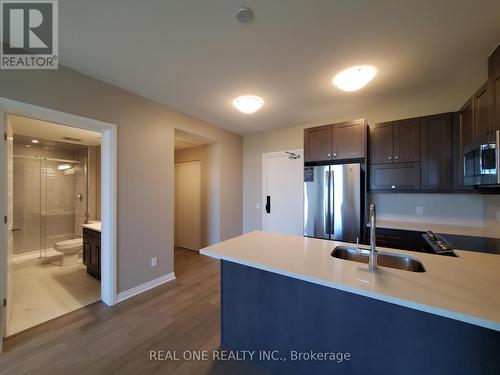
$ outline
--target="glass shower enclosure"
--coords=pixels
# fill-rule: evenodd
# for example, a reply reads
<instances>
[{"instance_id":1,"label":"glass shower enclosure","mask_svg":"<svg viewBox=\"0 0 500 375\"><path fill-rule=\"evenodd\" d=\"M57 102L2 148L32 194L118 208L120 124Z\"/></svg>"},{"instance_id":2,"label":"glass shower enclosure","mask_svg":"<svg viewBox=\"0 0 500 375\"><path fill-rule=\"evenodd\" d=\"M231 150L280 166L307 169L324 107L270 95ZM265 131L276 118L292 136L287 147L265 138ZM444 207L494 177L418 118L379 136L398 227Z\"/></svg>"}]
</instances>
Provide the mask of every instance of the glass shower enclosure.
<instances>
[{"instance_id":1,"label":"glass shower enclosure","mask_svg":"<svg viewBox=\"0 0 500 375\"><path fill-rule=\"evenodd\" d=\"M64 156L74 156L70 158L61 158L48 155L31 155L23 149L14 144L13 167L13 259L25 260L35 258L41 258L58 254L53 249L56 242L81 236L82 231L81 226L88 219L88 206L87 159L86 150L76 151Z\"/></svg>"}]
</instances>

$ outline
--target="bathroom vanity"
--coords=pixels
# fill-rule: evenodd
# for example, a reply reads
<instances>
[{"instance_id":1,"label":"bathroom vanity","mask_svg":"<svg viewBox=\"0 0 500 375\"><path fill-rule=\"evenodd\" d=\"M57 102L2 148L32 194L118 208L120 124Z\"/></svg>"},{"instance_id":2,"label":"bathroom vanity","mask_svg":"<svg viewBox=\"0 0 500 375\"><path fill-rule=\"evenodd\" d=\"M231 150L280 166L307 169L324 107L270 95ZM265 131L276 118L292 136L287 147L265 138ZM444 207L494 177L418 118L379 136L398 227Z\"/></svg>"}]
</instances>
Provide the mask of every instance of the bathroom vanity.
<instances>
[{"instance_id":1,"label":"bathroom vanity","mask_svg":"<svg viewBox=\"0 0 500 375\"><path fill-rule=\"evenodd\" d=\"M87 268L87 272L91 275L100 280L101 278L101 222L97 223L86 224L82 225L83 229L83 263Z\"/></svg>"},{"instance_id":2,"label":"bathroom vanity","mask_svg":"<svg viewBox=\"0 0 500 375\"><path fill-rule=\"evenodd\" d=\"M340 242L259 232L252 232L203 249L199 253L221 260L221 347L230 350L266 351L274 354L271 358L256 355L254 359L275 373L297 374L308 373L365 374L447 374L500 373L500 295L497 290L500 285L500 256L456 250L457 257L443 257L437 255L389 249L376 249L390 258L401 253L422 266L417 268L397 269L379 259L377 271L368 271L368 264L351 260L347 257L335 256L342 248L356 246ZM339 353L349 353L349 359L338 363ZM299 353L304 353L303 361L297 359Z\"/></svg>"}]
</instances>

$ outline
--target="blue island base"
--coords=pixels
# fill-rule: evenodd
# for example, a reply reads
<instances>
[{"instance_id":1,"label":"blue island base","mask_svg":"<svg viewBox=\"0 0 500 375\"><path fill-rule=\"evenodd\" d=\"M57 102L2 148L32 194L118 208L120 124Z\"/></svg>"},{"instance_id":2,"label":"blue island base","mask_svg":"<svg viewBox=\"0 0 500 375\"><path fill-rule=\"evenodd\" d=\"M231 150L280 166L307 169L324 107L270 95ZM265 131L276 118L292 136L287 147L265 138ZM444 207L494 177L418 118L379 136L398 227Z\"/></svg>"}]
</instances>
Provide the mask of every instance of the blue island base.
<instances>
[{"instance_id":1,"label":"blue island base","mask_svg":"<svg viewBox=\"0 0 500 375\"><path fill-rule=\"evenodd\" d=\"M250 357L272 372L280 374L432 374L500 374L500 332L374 299L222 260L221 269L221 348L254 354Z\"/></svg>"}]
</instances>

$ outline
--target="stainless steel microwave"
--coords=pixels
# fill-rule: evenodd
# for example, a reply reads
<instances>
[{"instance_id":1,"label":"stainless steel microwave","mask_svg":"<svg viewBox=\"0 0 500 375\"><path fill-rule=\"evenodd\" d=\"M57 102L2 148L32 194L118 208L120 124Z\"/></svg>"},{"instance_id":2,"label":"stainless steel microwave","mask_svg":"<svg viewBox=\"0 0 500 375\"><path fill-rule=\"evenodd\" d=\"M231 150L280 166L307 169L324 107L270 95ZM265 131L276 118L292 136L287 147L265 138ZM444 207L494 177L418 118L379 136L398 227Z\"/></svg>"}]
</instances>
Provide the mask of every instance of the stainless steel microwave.
<instances>
[{"instance_id":1,"label":"stainless steel microwave","mask_svg":"<svg viewBox=\"0 0 500 375\"><path fill-rule=\"evenodd\" d=\"M480 146L469 151L464 154L464 184L467 185L479 186L500 185L500 175L499 171L500 157L500 130L497 130L495 136L495 142L480 145Z\"/></svg>"}]
</instances>

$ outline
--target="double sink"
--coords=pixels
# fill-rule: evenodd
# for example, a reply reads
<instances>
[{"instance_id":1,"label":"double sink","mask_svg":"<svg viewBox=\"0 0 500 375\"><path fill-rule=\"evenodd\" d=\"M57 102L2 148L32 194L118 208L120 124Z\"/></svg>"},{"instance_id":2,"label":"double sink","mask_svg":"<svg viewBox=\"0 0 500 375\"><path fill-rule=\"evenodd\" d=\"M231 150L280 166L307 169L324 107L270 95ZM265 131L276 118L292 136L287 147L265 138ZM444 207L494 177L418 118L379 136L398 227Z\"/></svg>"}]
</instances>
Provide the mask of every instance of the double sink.
<instances>
[{"instance_id":1,"label":"double sink","mask_svg":"<svg viewBox=\"0 0 500 375\"><path fill-rule=\"evenodd\" d=\"M416 258L412 256L404 254L379 251L377 251L377 265L379 266L414 272L426 272L424 265ZM368 264L369 260L370 249L356 248L352 248L344 245L336 246L331 254L334 258Z\"/></svg>"}]
</instances>

